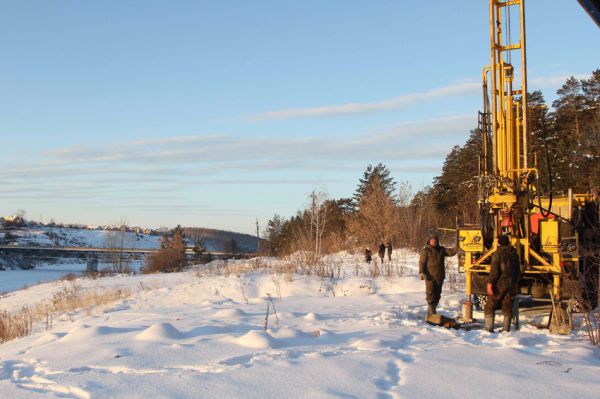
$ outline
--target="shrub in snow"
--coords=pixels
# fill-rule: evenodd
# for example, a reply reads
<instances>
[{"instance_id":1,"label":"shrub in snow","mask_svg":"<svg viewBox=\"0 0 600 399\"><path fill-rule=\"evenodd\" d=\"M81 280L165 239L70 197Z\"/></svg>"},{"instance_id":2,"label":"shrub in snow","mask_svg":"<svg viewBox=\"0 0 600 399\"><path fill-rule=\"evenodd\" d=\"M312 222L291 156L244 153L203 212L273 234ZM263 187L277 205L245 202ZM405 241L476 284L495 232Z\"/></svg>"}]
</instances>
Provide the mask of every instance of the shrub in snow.
<instances>
[{"instance_id":1,"label":"shrub in snow","mask_svg":"<svg viewBox=\"0 0 600 399\"><path fill-rule=\"evenodd\" d=\"M185 250L184 238L182 234L176 234L171 238L164 236L161 245L161 249L155 252L150 255L144 268L144 273L172 272L181 271L187 265L187 260Z\"/></svg>"}]
</instances>

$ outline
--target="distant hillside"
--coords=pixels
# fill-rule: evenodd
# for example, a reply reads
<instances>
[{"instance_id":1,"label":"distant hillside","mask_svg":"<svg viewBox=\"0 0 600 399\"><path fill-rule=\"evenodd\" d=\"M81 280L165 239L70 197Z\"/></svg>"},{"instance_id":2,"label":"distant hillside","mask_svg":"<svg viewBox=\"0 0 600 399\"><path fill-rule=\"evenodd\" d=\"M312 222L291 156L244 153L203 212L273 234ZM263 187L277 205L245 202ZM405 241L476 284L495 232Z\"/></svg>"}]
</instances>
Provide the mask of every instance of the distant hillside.
<instances>
[{"instance_id":1,"label":"distant hillside","mask_svg":"<svg viewBox=\"0 0 600 399\"><path fill-rule=\"evenodd\" d=\"M160 236L127 231L91 229L70 227L40 226L24 226L22 227L14 227L0 228L0 244L6 245L25 246L54 247L93 247L97 248L114 247L122 242L124 248L149 249L158 248L160 245Z\"/></svg>"},{"instance_id":2,"label":"distant hillside","mask_svg":"<svg viewBox=\"0 0 600 399\"><path fill-rule=\"evenodd\" d=\"M54 247L112 247L117 244L126 248L149 249L159 249L161 236L169 232L161 233L157 230L126 226L114 227L71 225L67 226L59 225L46 225L15 218L7 217L0 219L0 245ZM189 246L193 246L197 243L208 252L234 252L249 253L257 252L257 238L251 235L221 230L205 228L189 228L184 229Z\"/></svg>"}]
</instances>

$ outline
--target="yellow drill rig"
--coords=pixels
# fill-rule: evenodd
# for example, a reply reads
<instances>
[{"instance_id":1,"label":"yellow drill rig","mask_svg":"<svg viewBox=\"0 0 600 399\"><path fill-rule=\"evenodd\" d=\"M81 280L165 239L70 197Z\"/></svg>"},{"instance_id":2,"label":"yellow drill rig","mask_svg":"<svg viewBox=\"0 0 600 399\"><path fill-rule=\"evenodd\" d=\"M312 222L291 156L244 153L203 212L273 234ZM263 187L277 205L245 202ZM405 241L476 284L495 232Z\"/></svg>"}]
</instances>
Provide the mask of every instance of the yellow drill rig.
<instances>
[{"instance_id":1,"label":"yellow drill rig","mask_svg":"<svg viewBox=\"0 0 600 399\"><path fill-rule=\"evenodd\" d=\"M463 226L458 229L458 245L461 251L461 270L465 273L467 299L463 308L463 319L471 320L474 295L484 295L492 255L497 249L497 236L508 235L519 255L522 274L520 285L521 293L529 294L536 298L550 298L554 310L551 319L551 330L565 333L570 331L568 298L582 298L584 290L590 294L590 288L582 283L582 276L598 283L598 199L590 194L575 194L570 190L565 193L542 193L538 183L540 178L535 158L530 149L528 120L533 110L527 108L527 68L524 0L489 0L491 64L483 69L484 110L479 115L479 128L482 134L482 152L480 160L479 193L480 223L475 226ZM595 307L597 299L597 291L588 296Z\"/></svg>"}]
</instances>

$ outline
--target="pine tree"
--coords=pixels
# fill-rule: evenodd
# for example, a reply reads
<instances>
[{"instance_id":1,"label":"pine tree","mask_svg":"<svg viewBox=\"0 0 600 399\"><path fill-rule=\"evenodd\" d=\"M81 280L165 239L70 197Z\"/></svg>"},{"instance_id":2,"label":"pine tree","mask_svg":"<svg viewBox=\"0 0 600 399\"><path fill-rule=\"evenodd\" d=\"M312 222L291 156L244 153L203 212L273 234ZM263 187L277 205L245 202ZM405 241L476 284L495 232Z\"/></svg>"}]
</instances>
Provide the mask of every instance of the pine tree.
<instances>
[{"instance_id":1,"label":"pine tree","mask_svg":"<svg viewBox=\"0 0 600 399\"><path fill-rule=\"evenodd\" d=\"M323 248L329 252L343 249L347 234L347 225L349 218L352 213L352 200L348 198L343 198L338 200L326 200L323 206L327 209L327 222L323 236Z\"/></svg>"},{"instance_id":2,"label":"pine tree","mask_svg":"<svg viewBox=\"0 0 600 399\"><path fill-rule=\"evenodd\" d=\"M166 235L161 238L161 247L159 250L154 252L148 257L146 265L144 269L144 273L171 272L175 272L183 270L187 263L186 250L182 226L177 226L173 231L173 236L170 238Z\"/></svg>"},{"instance_id":3,"label":"pine tree","mask_svg":"<svg viewBox=\"0 0 600 399\"><path fill-rule=\"evenodd\" d=\"M563 191L570 188L580 192L585 192L595 188L598 181L598 139L600 134L599 130L598 99L597 95L600 77L596 70L589 80L580 81L573 77L569 78L557 92L559 98L552 103L555 110L553 117L553 126L556 136L555 146L557 170L553 175L555 189Z\"/></svg>"},{"instance_id":4,"label":"pine tree","mask_svg":"<svg viewBox=\"0 0 600 399\"><path fill-rule=\"evenodd\" d=\"M196 258L200 258L200 257L206 250L205 244L201 238L199 238L195 241L193 249L194 257Z\"/></svg>"},{"instance_id":5,"label":"pine tree","mask_svg":"<svg viewBox=\"0 0 600 399\"><path fill-rule=\"evenodd\" d=\"M588 116L588 128L584 130L583 145L587 149L584 155L582 169L587 173L588 187L589 191L596 191L600 190L600 68L593 72L591 77L586 80L582 80L582 88L585 98L586 106L586 113Z\"/></svg>"},{"instance_id":6,"label":"pine tree","mask_svg":"<svg viewBox=\"0 0 600 399\"><path fill-rule=\"evenodd\" d=\"M394 195L396 188L396 183L392 177L390 177L390 172L386 166L380 163L374 167L370 164L367 167L363 174L363 177L359 179L359 184L353 197L353 202L354 210L357 210L361 201L364 196L368 195L373 186L372 182L376 180L381 187L386 196L387 196L395 203Z\"/></svg>"},{"instance_id":7,"label":"pine tree","mask_svg":"<svg viewBox=\"0 0 600 399\"><path fill-rule=\"evenodd\" d=\"M172 237L179 236L183 239L186 237L185 234L184 229L178 224L172 231Z\"/></svg>"},{"instance_id":8,"label":"pine tree","mask_svg":"<svg viewBox=\"0 0 600 399\"><path fill-rule=\"evenodd\" d=\"M358 209L352 216L349 222L349 233L358 241L357 244L366 245L375 245L389 240L394 241L398 234L398 208L379 180L379 176L375 176L371 181L369 186L365 191L358 204Z\"/></svg>"},{"instance_id":9,"label":"pine tree","mask_svg":"<svg viewBox=\"0 0 600 399\"><path fill-rule=\"evenodd\" d=\"M284 225L286 221L280 215L276 214L269 220L265 229L263 233L263 237L268 241L269 248L272 255L280 255L280 253L283 248L283 239Z\"/></svg>"},{"instance_id":10,"label":"pine tree","mask_svg":"<svg viewBox=\"0 0 600 399\"><path fill-rule=\"evenodd\" d=\"M528 161L530 167L536 166L538 170L538 179L539 187L542 192L546 192L550 189L550 185L548 173L553 173L558 170L557 153L554 149L554 144L556 141L556 133L554 129L551 117L543 95L541 91L536 91L528 94L529 136L529 147L530 151Z\"/></svg>"},{"instance_id":11,"label":"pine tree","mask_svg":"<svg viewBox=\"0 0 600 399\"><path fill-rule=\"evenodd\" d=\"M477 206L478 194L479 160L482 153L482 132L478 129L473 129L470 134L469 138L463 147L455 146L447 156L442 169L442 174L434 179L434 183L431 192L435 206L441 217L439 221L440 225L454 226L456 216L463 223L477 223L479 211Z\"/></svg>"}]
</instances>

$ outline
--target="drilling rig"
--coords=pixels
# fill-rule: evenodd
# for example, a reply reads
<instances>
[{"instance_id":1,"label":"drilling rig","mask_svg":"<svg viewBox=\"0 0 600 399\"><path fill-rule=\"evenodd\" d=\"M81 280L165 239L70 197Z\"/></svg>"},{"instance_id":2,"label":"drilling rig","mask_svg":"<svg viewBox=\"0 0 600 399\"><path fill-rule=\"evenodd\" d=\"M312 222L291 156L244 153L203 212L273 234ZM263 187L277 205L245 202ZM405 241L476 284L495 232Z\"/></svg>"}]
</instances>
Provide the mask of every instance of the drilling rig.
<instances>
[{"instance_id":1,"label":"drilling rig","mask_svg":"<svg viewBox=\"0 0 600 399\"><path fill-rule=\"evenodd\" d=\"M571 311L576 300L588 299L588 306L597 306L599 227L597 194L578 194L571 191L560 193L542 192L536 158L530 148L530 127L528 121L535 110L528 107L525 11L524 0L489 0L490 28L490 64L482 69L483 109L479 114L478 122L482 137L482 153L480 157L478 188L479 224L458 227L458 245L462 253L460 270L466 274L466 299L463 309L463 320L471 320L474 296L485 296L492 254L497 251L497 238L501 235L508 235L519 256L521 271L520 292L538 298L548 298L552 304L550 331L560 333L569 333L572 326Z\"/></svg>"}]
</instances>

